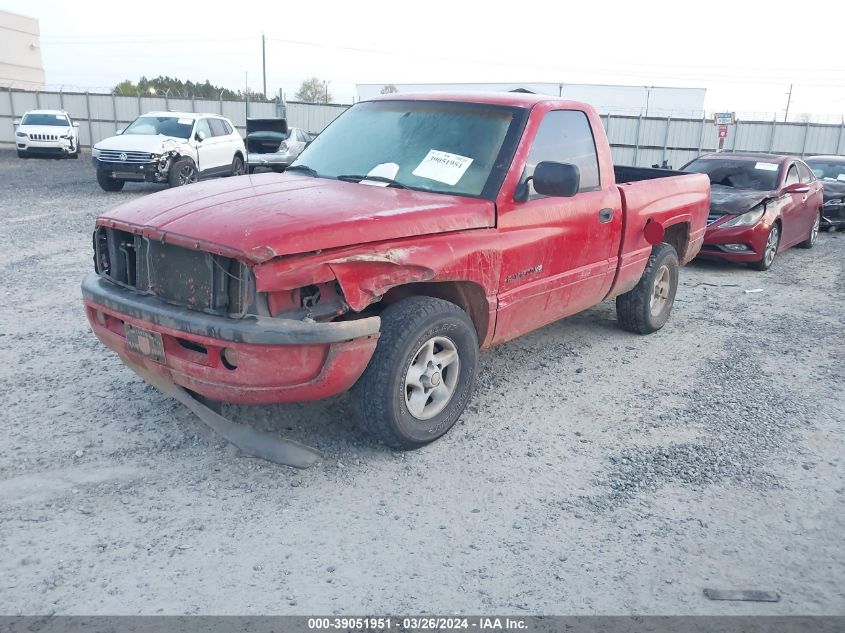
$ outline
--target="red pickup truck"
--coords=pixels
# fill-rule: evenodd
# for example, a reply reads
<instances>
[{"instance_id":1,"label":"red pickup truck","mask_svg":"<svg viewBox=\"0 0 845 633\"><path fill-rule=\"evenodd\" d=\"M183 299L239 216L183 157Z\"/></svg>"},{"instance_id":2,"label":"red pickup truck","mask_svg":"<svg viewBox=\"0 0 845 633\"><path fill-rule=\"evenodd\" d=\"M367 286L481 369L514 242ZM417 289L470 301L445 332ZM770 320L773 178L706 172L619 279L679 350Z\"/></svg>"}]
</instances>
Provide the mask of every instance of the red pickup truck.
<instances>
[{"instance_id":1,"label":"red pickup truck","mask_svg":"<svg viewBox=\"0 0 845 633\"><path fill-rule=\"evenodd\" d=\"M706 175L614 166L600 118L589 105L535 94L480 94L391 95L354 105L317 137L285 173L234 177L156 193L118 207L98 217L94 234L95 269L81 284L87 315L95 335L140 374L183 387L206 400L258 404L318 399L351 389L361 424L386 444L400 448L418 447L443 435L459 418L473 392L478 352L615 297L619 324L641 335L659 330L668 318L676 292L679 266L694 258L702 244L709 207L709 181Z\"/></svg>"}]
</instances>

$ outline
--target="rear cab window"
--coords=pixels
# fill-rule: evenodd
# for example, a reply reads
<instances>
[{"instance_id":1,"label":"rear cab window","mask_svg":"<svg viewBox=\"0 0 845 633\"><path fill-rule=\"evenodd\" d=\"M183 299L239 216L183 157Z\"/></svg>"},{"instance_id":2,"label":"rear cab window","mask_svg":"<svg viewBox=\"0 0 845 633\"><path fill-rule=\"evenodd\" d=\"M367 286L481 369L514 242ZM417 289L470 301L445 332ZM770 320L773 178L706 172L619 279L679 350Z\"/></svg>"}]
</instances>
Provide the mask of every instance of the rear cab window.
<instances>
[{"instance_id":1,"label":"rear cab window","mask_svg":"<svg viewBox=\"0 0 845 633\"><path fill-rule=\"evenodd\" d=\"M585 113L577 110L554 110L547 113L541 123L528 156L523 176L523 182L532 175L538 163L545 161L574 164L579 168L580 176L579 192L600 190L598 158L592 129ZM544 197L534 191L533 182L529 182L529 199Z\"/></svg>"}]
</instances>

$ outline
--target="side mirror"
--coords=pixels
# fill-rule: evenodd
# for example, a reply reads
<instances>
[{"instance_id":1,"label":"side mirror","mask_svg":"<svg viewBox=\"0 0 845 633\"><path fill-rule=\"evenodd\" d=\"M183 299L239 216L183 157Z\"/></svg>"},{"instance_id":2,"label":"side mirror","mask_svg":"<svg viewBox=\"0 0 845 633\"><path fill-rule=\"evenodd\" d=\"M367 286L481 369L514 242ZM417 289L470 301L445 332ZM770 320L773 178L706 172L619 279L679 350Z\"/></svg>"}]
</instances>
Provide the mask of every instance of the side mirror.
<instances>
[{"instance_id":1,"label":"side mirror","mask_svg":"<svg viewBox=\"0 0 845 633\"><path fill-rule=\"evenodd\" d=\"M120 135L124 132L124 128L120 128L115 131L115 135Z\"/></svg>"},{"instance_id":2,"label":"side mirror","mask_svg":"<svg viewBox=\"0 0 845 633\"><path fill-rule=\"evenodd\" d=\"M205 140L206 136L204 132L202 131L197 131L195 135L195 139L199 142L203 142Z\"/></svg>"},{"instance_id":3,"label":"side mirror","mask_svg":"<svg viewBox=\"0 0 845 633\"><path fill-rule=\"evenodd\" d=\"M807 183L793 183L784 188L783 193L786 194L801 194L810 192L810 187Z\"/></svg>"},{"instance_id":4,"label":"side mirror","mask_svg":"<svg viewBox=\"0 0 845 633\"><path fill-rule=\"evenodd\" d=\"M543 161L536 165L532 179L534 189L538 194L555 197L572 197L578 192L580 181L580 171L576 165L549 161Z\"/></svg>"},{"instance_id":5,"label":"side mirror","mask_svg":"<svg viewBox=\"0 0 845 633\"><path fill-rule=\"evenodd\" d=\"M17 126L21 124L21 119L14 119L13 121L13 125Z\"/></svg>"}]
</instances>

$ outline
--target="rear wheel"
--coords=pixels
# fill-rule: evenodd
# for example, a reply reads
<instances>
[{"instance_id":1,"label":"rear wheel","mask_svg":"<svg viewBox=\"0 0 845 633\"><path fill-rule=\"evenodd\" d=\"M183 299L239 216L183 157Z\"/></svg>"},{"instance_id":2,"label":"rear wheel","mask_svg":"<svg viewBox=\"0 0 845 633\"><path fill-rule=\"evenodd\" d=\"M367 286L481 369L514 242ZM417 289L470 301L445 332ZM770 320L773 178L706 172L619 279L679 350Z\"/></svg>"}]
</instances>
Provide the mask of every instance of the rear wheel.
<instances>
[{"instance_id":1,"label":"rear wheel","mask_svg":"<svg viewBox=\"0 0 845 633\"><path fill-rule=\"evenodd\" d=\"M771 267L776 257L780 239L780 225L776 223L772 225L766 240L764 247L763 254L760 260L751 263L750 267L756 270L765 271Z\"/></svg>"},{"instance_id":2,"label":"rear wheel","mask_svg":"<svg viewBox=\"0 0 845 633\"><path fill-rule=\"evenodd\" d=\"M655 332L664 326L670 315L677 289L679 272L679 264L677 254L671 245L664 243L655 246L640 280L634 289L617 297L616 302L617 318L622 329L641 334L647 334Z\"/></svg>"},{"instance_id":3,"label":"rear wheel","mask_svg":"<svg viewBox=\"0 0 845 633\"><path fill-rule=\"evenodd\" d=\"M193 161L188 158L180 158L172 164L168 173L168 184L172 187L181 186L197 182L198 178L198 171Z\"/></svg>"},{"instance_id":4,"label":"rear wheel","mask_svg":"<svg viewBox=\"0 0 845 633\"><path fill-rule=\"evenodd\" d=\"M111 178L105 170L97 169L97 181L101 188L105 191L113 192L120 191L124 188L125 180Z\"/></svg>"},{"instance_id":5,"label":"rear wheel","mask_svg":"<svg viewBox=\"0 0 845 633\"><path fill-rule=\"evenodd\" d=\"M351 391L360 425L369 433L389 446L402 449L413 449L431 442L445 434L455 424L465 408L474 388L478 351L478 343L475 327L465 312L455 304L431 297L410 297L387 307L381 315L381 332L375 352L367 368Z\"/></svg>"},{"instance_id":6,"label":"rear wheel","mask_svg":"<svg viewBox=\"0 0 845 633\"><path fill-rule=\"evenodd\" d=\"M256 168L254 166L250 166L246 169L248 169L248 174L253 174Z\"/></svg>"},{"instance_id":7,"label":"rear wheel","mask_svg":"<svg viewBox=\"0 0 845 633\"><path fill-rule=\"evenodd\" d=\"M799 243L798 247L806 249L812 249L816 242L820 228L821 215L820 212L817 212L814 221L807 239Z\"/></svg>"}]
</instances>

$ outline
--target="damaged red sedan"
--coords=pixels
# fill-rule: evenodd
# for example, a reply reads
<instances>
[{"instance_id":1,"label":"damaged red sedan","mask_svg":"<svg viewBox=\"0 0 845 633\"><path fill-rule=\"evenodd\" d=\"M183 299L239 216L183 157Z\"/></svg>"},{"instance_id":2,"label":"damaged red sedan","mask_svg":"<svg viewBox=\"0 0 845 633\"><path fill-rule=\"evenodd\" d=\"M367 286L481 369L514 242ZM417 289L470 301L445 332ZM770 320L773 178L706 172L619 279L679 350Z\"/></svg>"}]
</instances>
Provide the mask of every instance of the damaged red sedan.
<instances>
[{"instance_id":1,"label":"damaged red sedan","mask_svg":"<svg viewBox=\"0 0 845 633\"><path fill-rule=\"evenodd\" d=\"M154 194L110 210L97 220L94 235L95 269L81 287L92 331L130 367L155 384L181 388L206 400L256 404L317 399L350 389L361 425L389 446L412 449L437 439L454 425L474 391L478 352L614 297L621 327L644 335L659 330L669 318L678 284L679 267L697 255L704 236L710 185L705 175L614 166L600 119L591 106L536 94L472 95L388 96L354 105L327 128L285 172L224 179Z\"/></svg>"},{"instance_id":2,"label":"damaged red sedan","mask_svg":"<svg viewBox=\"0 0 845 633\"><path fill-rule=\"evenodd\" d=\"M777 253L796 245L805 248L813 248L819 231L823 201L822 187L810 168L801 160L794 157L760 153L716 153L703 156L688 163L682 171L708 174L711 182L711 204L706 233L700 256L746 263L758 270L768 270L772 265Z\"/></svg>"}]
</instances>

